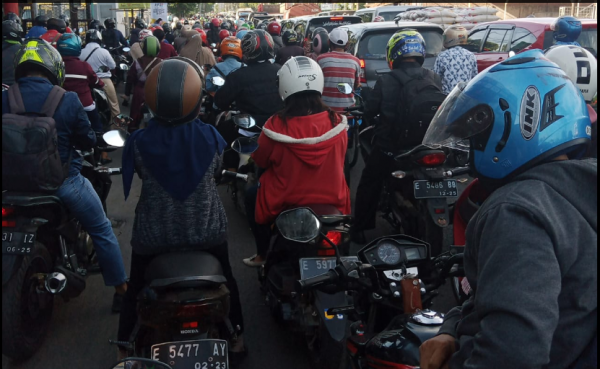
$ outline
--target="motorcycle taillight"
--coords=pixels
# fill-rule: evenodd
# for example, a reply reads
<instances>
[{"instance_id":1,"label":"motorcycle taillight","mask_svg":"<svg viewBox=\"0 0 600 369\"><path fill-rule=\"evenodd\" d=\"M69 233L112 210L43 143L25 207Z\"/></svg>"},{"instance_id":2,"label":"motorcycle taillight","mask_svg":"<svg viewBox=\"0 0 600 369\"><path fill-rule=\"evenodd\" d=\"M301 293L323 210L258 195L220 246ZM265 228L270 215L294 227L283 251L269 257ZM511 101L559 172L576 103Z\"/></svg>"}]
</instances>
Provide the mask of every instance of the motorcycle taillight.
<instances>
[{"instance_id":1,"label":"motorcycle taillight","mask_svg":"<svg viewBox=\"0 0 600 369\"><path fill-rule=\"evenodd\" d=\"M191 318L195 318L212 315L214 311L220 307L221 303L212 303L208 304L196 304L182 305L178 307L175 313L175 318L185 318L183 319Z\"/></svg>"},{"instance_id":2,"label":"motorcycle taillight","mask_svg":"<svg viewBox=\"0 0 600 369\"><path fill-rule=\"evenodd\" d=\"M5 228L12 228L16 227L16 221L14 220L9 220L3 219L10 216L14 214L14 208L6 207L2 206L2 227Z\"/></svg>"},{"instance_id":3,"label":"motorcycle taillight","mask_svg":"<svg viewBox=\"0 0 600 369\"><path fill-rule=\"evenodd\" d=\"M319 249L317 252L318 256L335 256L336 252L332 245L328 242L326 240L322 240L319 245ZM337 231L329 231L325 236L337 246L341 244L343 237L342 233Z\"/></svg>"},{"instance_id":4,"label":"motorcycle taillight","mask_svg":"<svg viewBox=\"0 0 600 369\"><path fill-rule=\"evenodd\" d=\"M422 157L417 160L418 163L424 166L438 166L444 164L446 160L446 154L442 152L438 153L435 153L426 155Z\"/></svg>"},{"instance_id":5,"label":"motorcycle taillight","mask_svg":"<svg viewBox=\"0 0 600 369\"><path fill-rule=\"evenodd\" d=\"M14 208L6 207L3 206L2 209L2 216L3 218L11 215L14 213Z\"/></svg>"}]
</instances>

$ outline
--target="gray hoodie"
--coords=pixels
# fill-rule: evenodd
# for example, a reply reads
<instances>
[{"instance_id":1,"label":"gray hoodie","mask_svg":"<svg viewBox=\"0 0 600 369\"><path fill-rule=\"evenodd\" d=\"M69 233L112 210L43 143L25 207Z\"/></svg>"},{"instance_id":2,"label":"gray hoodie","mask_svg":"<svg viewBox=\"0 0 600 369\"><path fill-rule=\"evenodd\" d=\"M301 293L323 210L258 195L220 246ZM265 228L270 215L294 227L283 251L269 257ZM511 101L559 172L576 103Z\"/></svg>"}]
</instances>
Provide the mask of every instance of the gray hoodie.
<instances>
[{"instance_id":1,"label":"gray hoodie","mask_svg":"<svg viewBox=\"0 0 600 369\"><path fill-rule=\"evenodd\" d=\"M475 294L465 305L450 312L440 333L450 334L457 338L460 348L449 364L451 369L567 369L577 360L596 335L597 329L597 161L593 159L584 161L566 161L543 164L526 172L493 193L470 222L467 232L467 244L465 252L465 270Z\"/></svg>"}]
</instances>

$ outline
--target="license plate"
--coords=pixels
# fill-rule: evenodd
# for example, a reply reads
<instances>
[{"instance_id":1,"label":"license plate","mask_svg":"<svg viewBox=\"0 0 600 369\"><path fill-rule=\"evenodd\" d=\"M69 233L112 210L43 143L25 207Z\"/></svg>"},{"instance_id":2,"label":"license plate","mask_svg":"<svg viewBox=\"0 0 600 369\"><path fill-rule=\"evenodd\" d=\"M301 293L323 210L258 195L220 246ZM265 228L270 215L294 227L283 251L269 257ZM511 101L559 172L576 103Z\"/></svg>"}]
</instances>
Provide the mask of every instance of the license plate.
<instances>
[{"instance_id":1,"label":"license plate","mask_svg":"<svg viewBox=\"0 0 600 369\"><path fill-rule=\"evenodd\" d=\"M152 346L152 359L169 364L174 369L230 369L228 359L228 345L227 341L221 340L197 340L191 341L165 343Z\"/></svg>"},{"instance_id":2,"label":"license plate","mask_svg":"<svg viewBox=\"0 0 600 369\"><path fill-rule=\"evenodd\" d=\"M31 253L34 247L36 238L36 233L8 232L3 231L2 234L2 254L21 255L26 255Z\"/></svg>"},{"instance_id":3,"label":"license plate","mask_svg":"<svg viewBox=\"0 0 600 369\"><path fill-rule=\"evenodd\" d=\"M337 264L336 258L304 258L300 260L300 266L301 278L302 280L311 278L316 277L322 275L326 273L331 269L335 268ZM342 257L342 260L347 261L359 261L358 257Z\"/></svg>"},{"instance_id":4,"label":"license plate","mask_svg":"<svg viewBox=\"0 0 600 369\"><path fill-rule=\"evenodd\" d=\"M414 194L416 199L433 198L458 197L457 181L453 179L446 179L448 180L432 181L424 180L420 180L414 181Z\"/></svg>"}]
</instances>

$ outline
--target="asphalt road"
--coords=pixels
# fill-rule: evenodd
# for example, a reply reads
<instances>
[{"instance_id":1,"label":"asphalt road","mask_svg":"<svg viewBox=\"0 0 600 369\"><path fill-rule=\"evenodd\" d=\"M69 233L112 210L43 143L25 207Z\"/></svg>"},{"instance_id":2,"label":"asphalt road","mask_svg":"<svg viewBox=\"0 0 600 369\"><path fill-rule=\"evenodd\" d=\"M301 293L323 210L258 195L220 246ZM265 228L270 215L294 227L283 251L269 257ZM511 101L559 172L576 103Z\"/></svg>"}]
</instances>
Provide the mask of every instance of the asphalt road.
<instances>
[{"instance_id":1,"label":"asphalt road","mask_svg":"<svg viewBox=\"0 0 600 369\"><path fill-rule=\"evenodd\" d=\"M117 349L108 344L108 339L116 339L119 316L110 313L113 290L104 286L101 276L92 276L87 279L87 288L79 298L66 302L59 298L55 299L55 307L48 335L44 344L37 354L27 361L19 363L12 362L3 355L1 369L110 369L116 358ZM242 259L256 253L251 232L244 217L234 207L226 188L221 186L220 191L229 219L229 243L232 265L241 290L241 296L246 324L245 339L249 348L250 354L242 365L241 369L310 369L303 339L285 330L274 322L266 306L258 285L256 271L242 265ZM129 245L137 200L140 194L141 182L135 178L129 200L125 203L120 178L114 177L114 183L108 201L109 217L121 224L115 231L120 243L126 266L129 270L131 250ZM435 310L447 312L455 303L447 286L436 301ZM378 229L366 233L369 239L384 235L391 234L391 230L382 219L378 219ZM363 165L361 160L352 171L352 191L353 201ZM114 160L113 166L118 168L120 161L120 151L111 154ZM451 243L450 232L448 228L446 244ZM352 252L358 251L358 245L353 245ZM126 114L127 109L121 111Z\"/></svg>"}]
</instances>

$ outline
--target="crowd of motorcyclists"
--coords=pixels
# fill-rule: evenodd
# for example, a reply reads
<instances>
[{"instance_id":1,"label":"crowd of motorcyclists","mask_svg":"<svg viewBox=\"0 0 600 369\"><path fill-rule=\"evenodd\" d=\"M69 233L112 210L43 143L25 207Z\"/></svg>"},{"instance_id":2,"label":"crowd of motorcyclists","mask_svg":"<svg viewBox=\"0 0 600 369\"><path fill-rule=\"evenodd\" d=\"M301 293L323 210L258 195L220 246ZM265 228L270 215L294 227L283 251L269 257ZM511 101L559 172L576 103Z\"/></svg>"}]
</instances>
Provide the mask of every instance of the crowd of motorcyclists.
<instances>
[{"instance_id":1,"label":"crowd of motorcyclists","mask_svg":"<svg viewBox=\"0 0 600 369\"><path fill-rule=\"evenodd\" d=\"M251 157L262 173L258 184L248 189L245 201L248 223L254 235L257 253L242 262L253 268L266 263L275 218L286 209L314 204L331 204L343 214L352 214L350 195L344 172L348 124L345 109L355 105L354 93L344 93L337 87L346 83L354 89L360 88L360 61L346 51L349 40L346 31L318 29L310 34L311 48L305 51L303 37L273 21L255 27L243 22L218 19L161 21L149 25L138 17L127 41L112 19L91 22L85 34L85 42L68 28L68 19L39 17L25 36L18 17L11 12L3 22L3 86L18 86L28 112L39 112L56 85L67 91L54 115L60 158L71 167L57 195L93 240L106 285L116 288L113 310L121 313L119 341L127 341L136 319L135 299L142 289L147 266L156 255L177 251L198 250L209 252L221 262L231 296L230 318L239 338L230 346L231 355L243 356L246 352L240 292L229 261L227 216L217 190L220 168L236 171L240 165L239 155L227 149L239 137L257 137L258 149ZM454 26L444 31L444 50L432 71L423 67L427 44L416 30L399 30L388 40L386 56L391 72L378 80L364 107L366 124L375 126L374 152L367 160L357 192L351 234L354 243L365 244L367 230L374 228L379 198L385 176L389 176L396 155L420 144L470 152L470 172L491 193L466 231L465 271L473 291L467 303L449 313L440 334L421 347L421 369L507 369L577 368L597 338L597 174L595 128L591 122L597 83L596 60L591 54L571 56L582 25L573 18L558 19L555 34L559 44L546 51L530 50L478 74L475 56L464 48L468 30ZM91 183L81 175L81 158L75 149L91 149L103 131L91 90L104 89L109 100L115 129L128 129L130 133L123 155L124 196L129 196L134 173L143 181L133 226L131 271L128 279L117 239ZM117 67L110 51L129 46L132 63L127 72L123 101L130 105L132 122L125 128L111 71ZM231 122L221 125L198 119L206 93L211 96L210 110L248 113L257 125L243 130ZM591 79L580 78L578 57L589 58ZM3 90L3 115L11 112L9 92ZM142 128L144 106L153 116ZM105 154L103 164L111 162Z\"/></svg>"}]
</instances>

